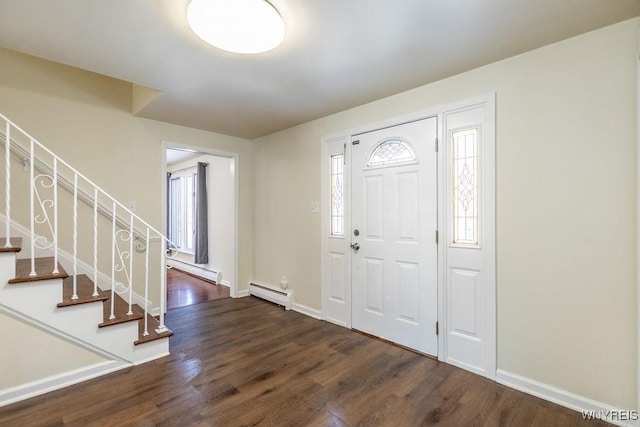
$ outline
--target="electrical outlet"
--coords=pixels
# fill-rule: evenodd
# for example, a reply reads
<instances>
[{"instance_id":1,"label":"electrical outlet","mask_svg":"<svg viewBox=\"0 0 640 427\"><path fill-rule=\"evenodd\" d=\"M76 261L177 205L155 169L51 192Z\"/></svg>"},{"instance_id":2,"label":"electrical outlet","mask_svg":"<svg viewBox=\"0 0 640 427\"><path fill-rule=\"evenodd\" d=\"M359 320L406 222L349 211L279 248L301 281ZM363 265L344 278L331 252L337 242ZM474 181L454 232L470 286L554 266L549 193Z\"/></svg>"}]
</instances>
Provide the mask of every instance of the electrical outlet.
<instances>
[{"instance_id":1,"label":"electrical outlet","mask_svg":"<svg viewBox=\"0 0 640 427\"><path fill-rule=\"evenodd\" d=\"M131 212L135 213L136 211L136 202L134 201L128 201L127 203L127 207Z\"/></svg>"},{"instance_id":2,"label":"electrical outlet","mask_svg":"<svg viewBox=\"0 0 640 427\"><path fill-rule=\"evenodd\" d=\"M286 275L283 275L280 282L280 287L283 289L287 289L288 287L288 281Z\"/></svg>"},{"instance_id":3,"label":"electrical outlet","mask_svg":"<svg viewBox=\"0 0 640 427\"><path fill-rule=\"evenodd\" d=\"M310 212L313 213L319 213L320 211L320 206L319 202L315 201L310 203Z\"/></svg>"}]
</instances>

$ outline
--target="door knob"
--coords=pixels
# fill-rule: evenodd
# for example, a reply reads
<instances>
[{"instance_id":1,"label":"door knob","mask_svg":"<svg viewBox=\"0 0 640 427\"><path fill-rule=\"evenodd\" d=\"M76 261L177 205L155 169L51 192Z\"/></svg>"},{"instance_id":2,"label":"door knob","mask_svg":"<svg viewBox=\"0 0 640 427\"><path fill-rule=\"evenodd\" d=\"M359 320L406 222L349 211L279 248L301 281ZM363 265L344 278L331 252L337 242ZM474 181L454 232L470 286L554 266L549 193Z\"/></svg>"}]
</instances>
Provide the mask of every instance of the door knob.
<instances>
[{"instance_id":1,"label":"door knob","mask_svg":"<svg viewBox=\"0 0 640 427\"><path fill-rule=\"evenodd\" d=\"M359 244L357 243L353 243L350 245L353 250L358 251L360 248Z\"/></svg>"}]
</instances>

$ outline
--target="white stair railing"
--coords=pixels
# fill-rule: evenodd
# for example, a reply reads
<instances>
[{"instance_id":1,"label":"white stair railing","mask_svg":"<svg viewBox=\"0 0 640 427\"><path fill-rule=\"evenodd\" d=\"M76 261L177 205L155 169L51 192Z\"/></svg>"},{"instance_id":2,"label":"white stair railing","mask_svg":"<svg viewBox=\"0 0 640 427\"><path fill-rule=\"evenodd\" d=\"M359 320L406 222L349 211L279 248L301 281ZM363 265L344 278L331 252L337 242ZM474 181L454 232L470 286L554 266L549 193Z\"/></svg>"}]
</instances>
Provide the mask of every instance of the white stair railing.
<instances>
[{"instance_id":1,"label":"white stair railing","mask_svg":"<svg viewBox=\"0 0 640 427\"><path fill-rule=\"evenodd\" d=\"M149 335L147 317L149 313L150 265L151 240L159 241L158 255L159 261L159 326L155 332L160 333L167 330L164 320L166 308L166 258L170 257L166 249L176 247L167 237L145 221L5 116L0 113L0 120L4 121L5 169L5 209L6 223L4 247L11 247L11 203L12 187L11 152L13 144L21 152L27 151L20 141L28 141L28 157L23 160L23 167L28 165L29 179L28 188L29 212L31 276L38 276L35 265L36 249L54 251L54 274L58 273L58 252L60 243L59 226L59 216L60 204L58 190L63 177L60 173L61 166L73 176L72 183L71 244L73 287L72 298L77 300L78 294L79 230L80 226L79 195L85 200L91 198L90 230L85 234L92 235L93 296L98 296L99 261L99 228L98 211L105 213L104 200L112 207L107 212L111 220L110 234L111 252L111 293L110 320L115 318L115 293L121 295L129 305L127 315L133 315L134 283L134 241L140 242L144 255L143 266L139 268L144 277L144 336ZM36 154L36 150L51 159L53 165L51 173L34 174L36 162L43 163ZM36 227L45 227L50 238L38 234ZM100 241L104 248L109 240L103 238ZM49 189L52 195L43 194ZM127 244L123 249L119 244ZM117 215L123 212L123 217Z\"/></svg>"},{"instance_id":2,"label":"white stair railing","mask_svg":"<svg viewBox=\"0 0 640 427\"><path fill-rule=\"evenodd\" d=\"M11 198L10 185L11 172L10 155L11 154L10 143L5 143L5 166L6 178L5 201L5 214L7 219L5 232L6 236L5 247L10 249L12 246L10 239ZM11 126L9 122L6 122L5 135L6 141L10 141L11 131Z\"/></svg>"}]
</instances>

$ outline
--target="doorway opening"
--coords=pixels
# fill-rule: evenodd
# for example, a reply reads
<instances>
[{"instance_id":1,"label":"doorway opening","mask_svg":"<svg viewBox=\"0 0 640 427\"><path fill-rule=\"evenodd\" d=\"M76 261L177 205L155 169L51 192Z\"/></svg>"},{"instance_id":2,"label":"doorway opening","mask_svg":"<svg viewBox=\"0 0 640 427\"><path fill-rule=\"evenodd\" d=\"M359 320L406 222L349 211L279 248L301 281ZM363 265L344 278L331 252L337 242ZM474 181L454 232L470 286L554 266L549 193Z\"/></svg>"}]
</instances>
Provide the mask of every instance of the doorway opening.
<instances>
[{"instance_id":1,"label":"doorway opening","mask_svg":"<svg viewBox=\"0 0 640 427\"><path fill-rule=\"evenodd\" d=\"M163 149L163 184L165 230L174 247L167 259L167 308L171 309L218 299L237 296L237 155L199 147L193 147L165 142Z\"/></svg>"}]
</instances>

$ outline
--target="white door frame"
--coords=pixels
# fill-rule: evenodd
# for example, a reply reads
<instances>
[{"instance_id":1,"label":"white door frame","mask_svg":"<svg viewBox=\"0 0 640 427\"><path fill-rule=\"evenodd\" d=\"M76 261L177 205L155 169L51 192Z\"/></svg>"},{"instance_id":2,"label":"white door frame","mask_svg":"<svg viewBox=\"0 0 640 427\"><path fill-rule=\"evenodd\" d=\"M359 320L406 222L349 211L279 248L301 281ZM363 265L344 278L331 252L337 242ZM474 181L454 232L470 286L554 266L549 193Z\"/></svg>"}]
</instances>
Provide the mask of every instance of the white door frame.
<instances>
[{"instance_id":1,"label":"white door frame","mask_svg":"<svg viewBox=\"0 0 640 427\"><path fill-rule=\"evenodd\" d=\"M637 120L636 124L637 128L637 157L636 161L637 177L637 219L636 244L637 256L636 261L637 277L636 281L637 293L637 300L636 304L637 308L637 362L636 360L637 368L637 410L640 410L640 249L640 164L640 56L639 54L636 64L637 68L636 87L636 94Z\"/></svg>"},{"instance_id":2,"label":"white door frame","mask_svg":"<svg viewBox=\"0 0 640 427\"><path fill-rule=\"evenodd\" d=\"M496 380L497 358L496 289L495 212L495 93L490 93L485 95L388 119L383 121L338 132L324 136L321 141L321 240L322 244L321 263L322 319L351 329L351 286L350 225L351 205L350 183L351 136L377 130L431 117L437 117L438 122L437 129L438 141L445 141L446 133L444 126L446 114L472 107L482 106L486 109L488 122L483 130L486 158L484 168L490 172L485 179L483 186L483 199L488 208L489 219L484 231L485 241L484 246L490 255L487 267L487 286L483 298L486 304L483 321L487 324L486 351L486 370L480 374ZM344 281L344 298L338 304L332 301L331 268L332 256L329 252L330 197L328 160L332 146L334 150L343 145L346 158L344 181L345 235L338 243L342 246L341 255L345 264ZM444 273L447 267L445 245L442 241L438 246L438 321L440 333L438 337L438 360L446 361L447 349L446 334L442 332L447 330L445 311L446 303ZM438 154L438 230L448 230L451 222L443 215L445 203L445 174L444 156ZM331 242L335 249L336 239Z\"/></svg>"},{"instance_id":3,"label":"white door frame","mask_svg":"<svg viewBox=\"0 0 640 427\"><path fill-rule=\"evenodd\" d=\"M234 258L234 275L235 279L230 285L230 297L235 298L240 297L238 289L239 275L239 256L238 233L239 193L239 171L238 167L239 153L225 151L194 145L181 144L168 141L162 141L161 148L161 168L162 172L161 181L162 195L161 193L162 207L162 218L163 230L167 229L166 221L167 217L166 207L167 203L166 196L167 192L166 183L166 149L188 150L208 155L228 158L232 160L234 169L234 234L234 238L232 250Z\"/></svg>"}]
</instances>

